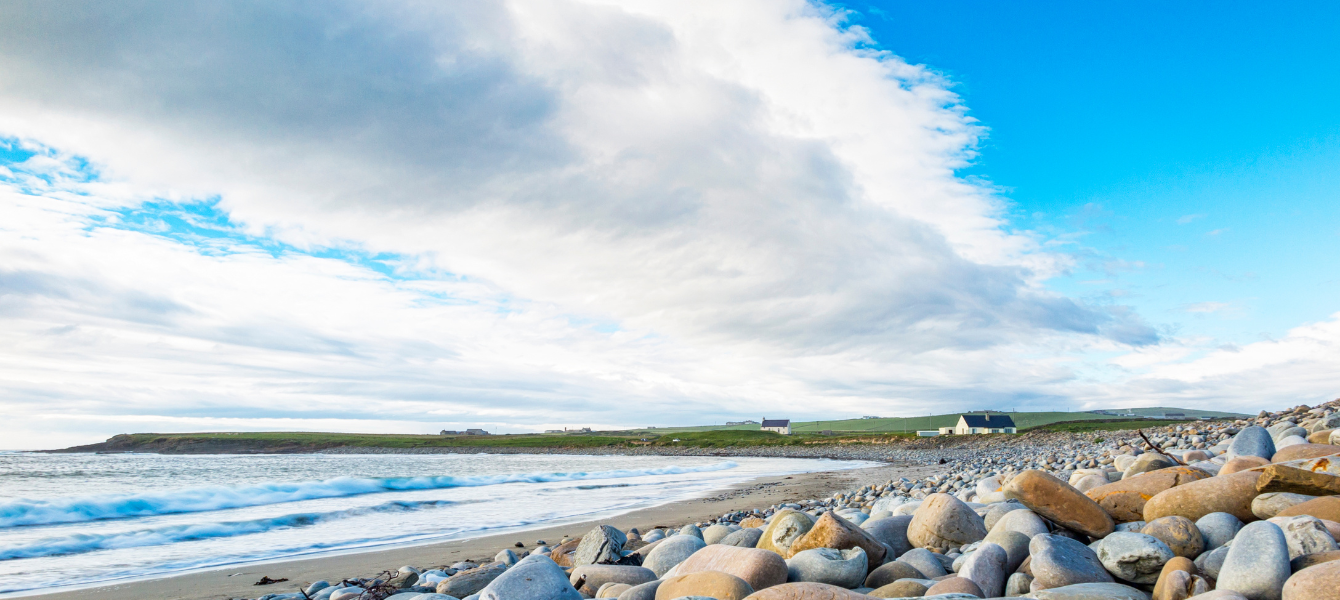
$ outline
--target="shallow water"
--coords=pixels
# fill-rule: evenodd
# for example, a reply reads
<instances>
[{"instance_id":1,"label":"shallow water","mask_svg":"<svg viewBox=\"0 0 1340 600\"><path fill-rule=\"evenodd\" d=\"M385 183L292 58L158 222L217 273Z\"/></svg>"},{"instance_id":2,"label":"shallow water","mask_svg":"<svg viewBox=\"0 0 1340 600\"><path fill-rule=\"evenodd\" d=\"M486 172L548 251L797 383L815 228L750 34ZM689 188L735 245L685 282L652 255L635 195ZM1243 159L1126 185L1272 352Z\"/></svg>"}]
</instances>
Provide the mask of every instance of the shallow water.
<instances>
[{"instance_id":1,"label":"shallow water","mask_svg":"<svg viewBox=\"0 0 1340 600\"><path fill-rule=\"evenodd\" d=\"M169 574L231 564L460 538L596 518L698 496L760 476L860 467L869 463L798 459L624 456L488 455L298 455L194 456L0 453L0 597L43 589Z\"/></svg>"}]
</instances>

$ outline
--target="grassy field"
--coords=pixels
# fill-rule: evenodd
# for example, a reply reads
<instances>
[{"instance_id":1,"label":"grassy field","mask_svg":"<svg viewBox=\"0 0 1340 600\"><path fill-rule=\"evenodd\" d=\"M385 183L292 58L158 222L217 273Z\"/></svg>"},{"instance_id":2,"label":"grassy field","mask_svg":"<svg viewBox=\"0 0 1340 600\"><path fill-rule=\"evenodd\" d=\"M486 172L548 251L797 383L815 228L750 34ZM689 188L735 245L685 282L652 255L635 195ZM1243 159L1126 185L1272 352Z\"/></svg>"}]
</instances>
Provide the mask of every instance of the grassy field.
<instances>
[{"instance_id":1,"label":"grassy field","mask_svg":"<svg viewBox=\"0 0 1340 600\"><path fill-rule=\"evenodd\" d=\"M919 429L936 429L955 425L961 412L917 417L837 420L804 422L794 420L791 424L793 433L816 433L823 431L865 433L913 433ZM1009 415L1020 430L1056 423L1080 421L1112 421L1121 417L1087 412L1006 412L991 411L991 414ZM663 427L636 429L631 432L640 435L651 434L660 435L708 431L759 431L759 424L746 425L710 425L690 427ZM1233 413L1159 407L1136 409L1115 409L1110 412L1131 413L1140 416L1160 416L1167 412L1184 413L1189 421L1204 416L1214 418L1233 418L1246 416ZM1130 423L1145 423L1137 426L1155 426L1173 421L1161 419L1149 421L1138 421L1131 418Z\"/></svg>"},{"instance_id":2,"label":"grassy field","mask_svg":"<svg viewBox=\"0 0 1340 600\"><path fill-rule=\"evenodd\" d=\"M337 447L376 448L492 447L539 448L576 448L653 446L716 447L775 445L794 445L886 439L890 436L915 436L915 430L952 426L958 421L959 413L910 418L858 419L792 423L792 436L760 431L759 425L673 427L585 433L466 436L292 432L231 432L172 434L121 434L104 443L79 448L100 451L137 450L167 452L301 452ZM1154 408L1130 412L1162 415L1166 412L1184 412L1188 419L1133 419L1083 412L1048 412L992 413L1009 415L1021 432L1033 430L1076 432L1146 428L1186 422L1200 416L1224 417L1237 415L1207 411Z\"/></svg>"},{"instance_id":3,"label":"grassy field","mask_svg":"<svg viewBox=\"0 0 1340 600\"><path fill-rule=\"evenodd\" d=\"M1042 425L1029 429L1031 432L1035 430L1078 433L1103 430L1112 431L1143 429L1158 426L1187 423L1196 421L1180 420L1089 420L1085 421L1058 422Z\"/></svg>"}]
</instances>

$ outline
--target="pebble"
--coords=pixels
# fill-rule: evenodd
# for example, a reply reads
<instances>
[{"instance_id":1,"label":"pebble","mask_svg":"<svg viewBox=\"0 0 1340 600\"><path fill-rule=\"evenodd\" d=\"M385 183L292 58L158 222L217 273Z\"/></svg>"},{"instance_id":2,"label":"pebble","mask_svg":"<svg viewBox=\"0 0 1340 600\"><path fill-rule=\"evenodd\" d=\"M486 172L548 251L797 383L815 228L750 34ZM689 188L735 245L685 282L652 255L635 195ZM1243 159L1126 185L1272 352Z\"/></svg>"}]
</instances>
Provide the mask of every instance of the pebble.
<instances>
[{"instance_id":1,"label":"pebble","mask_svg":"<svg viewBox=\"0 0 1340 600\"><path fill-rule=\"evenodd\" d=\"M1049 529L1045 521L1033 511L1025 509L1012 511L1000 517L992 529L993 533L999 531L1012 531L1020 533L1030 538L1036 535L1048 533Z\"/></svg>"},{"instance_id":2,"label":"pebble","mask_svg":"<svg viewBox=\"0 0 1340 600\"><path fill-rule=\"evenodd\" d=\"M742 548L720 545L707 546L690 556L676 567L677 574L686 574L702 571L720 571L741 578L755 590L760 590L785 583L788 576L788 569L785 560L777 553L759 549Z\"/></svg>"},{"instance_id":3,"label":"pebble","mask_svg":"<svg viewBox=\"0 0 1340 600\"><path fill-rule=\"evenodd\" d=\"M675 536L659 542L643 559L642 566L654 572L657 577L661 577L672 568L707 545L701 540L692 536Z\"/></svg>"},{"instance_id":4,"label":"pebble","mask_svg":"<svg viewBox=\"0 0 1340 600\"><path fill-rule=\"evenodd\" d=\"M968 557L958 575L975 583L988 598L998 597L1003 594L1005 581L1008 574L1007 567L1009 556L1005 549L995 543L984 542Z\"/></svg>"},{"instance_id":5,"label":"pebble","mask_svg":"<svg viewBox=\"0 0 1340 600\"><path fill-rule=\"evenodd\" d=\"M569 584L569 578L557 564L545 556L533 554L522 559L492 581L479 592L479 600L579 600L582 596Z\"/></svg>"},{"instance_id":6,"label":"pebble","mask_svg":"<svg viewBox=\"0 0 1340 600\"><path fill-rule=\"evenodd\" d=\"M1141 529L1141 533L1155 537L1168 546L1176 556L1193 559L1204 551L1205 547L1204 537L1194 522L1184 517L1178 516L1169 516L1159 518L1149 522Z\"/></svg>"},{"instance_id":7,"label":"pebble","mask_svg":"<svg viewBox=\"0 0 1340 600\"><path fill-rule=\"evenodd\" d=\"M1182 516L1193 521L1213 512L1227 512L1245 522L1257 519L1251 510L1252 501L1258 494L1256 483L1260 476L1258 472L1246 471L1227 475L1222 475L1193 482L1171 488L1152 497L1144 507L1144 520L1149 521L1165 516Z\"/></svg>"},{"instance_id":8,"label":"pebble","mask_svg":"<svg viewBox=\"0 0 1340 600\"><path fill-rule=\"evenodd\" d=\"M913 516L903 515L905 516L891 516L877 519L873 518L860 525L871 537L887 546L891 550L892 556L899 556L911 549L912 545L908 538L907 531Z\"/></svg>"},{"instance_id":9,"label":"pebble","mask_svg":"<svg viewBox=\"0 0 1340 600\"><path fill-rule=\"evenodd\" d=\"M661 583L656 593L656 599L675 599L687 597L701 597L719 600L741 600L752 595L755 591L748 583L738 577L718 571L703 571L668 578Z\"/></svg>"},{"instance_id":10,"label":"pebble","mask_svg":"<svg viewBox=\"0 0 1340 600\"><path fill-rule=\"evenodd\" d=\"M863 549L857 547L846 550L839 550L825 547L800 551L786 561L788 572L787 582L813 582L830 584L846 588L854 588L860 586L865 581L867 573L867 556Z\"/></svg>"},{"instance_id":11,"label":"pebble","mask_svg":"<svg viewBox=\"0 0 1340 600\"><path fill-rule=\"evenodd\" d=\"M1261 494L1254 499L1251 506L1253 514L1260 519L1269 519L1276 516L1284 510L1314 499L1316 496L1282 492L1270 492Z\"/></svg>"},{"instance_id":12,"label":"pebble","mask_svg":"<svg viewBox=\"0 0 1340 600\"><path fill-rule=\"evenodd\" d=\"M1216 588L1237 591L1251 600L1280 600L1282 587L1291 574L1288 547L1282 530L1274 524L1266 521L1257 521L1244 526L1229 548L1218 578Z\"/></svg>"},{"instance_id":13,"label":"pebble","mask_svg":"<svg viewBox=\"0 0 1340 600\"><path fill-rule=\"evenodd\" d=\"M1203 536L1206 550L1213 550L1229 542L1243 526L1242 521L1229 513L1216 512L1204 516L1196 521L1196 526Z\"/></svg>"},{"instance_id":14,"label":"pebble","mask_svg":"<svg viewBox=\"0 0 1340 600\"><path fill-rule=\"evenodd\" d=\"M628 565L584 565L572 569L569 580L575 586L579 580L585 580L584 584L578 591L594 596L601 586L607 583L623 583L631 586L649 582L658 578L657 574L645 567Z\"/></svg>"},{"instance_id":15,"label":"pebble","mask_svg":"<svg viewBox=\"0 0 1340 600\"><path fill-rule=\"evenodd\" d=\"M1150 600L1149 594L1134 588L1117 583L1085 583L1033 592L1029 597L1041 600Z\"/></svg>"},{"instance_id":16,"label":"pebble","mask_svg":"<svg viewBox=\"0 0 1340 600\"><path fill-rule=\"evenodd\" d=\"M1146 584L1155 583L1164 565L1174 557L1174 553L1167 544L1155 537L1144 533L1116 532L1103 539L1098 545L1096 554L1103 567L1110 573L1123 580L1135 583Z\"/></svg>"},{"instance_id":17,"label":"pebble","mask_svg":"<svg viewBox=\"0 0 1340 600\"><path fill-rule=\"evenodd\" d=\"M1005 487L1005 495L1022 503L1035 513L1069 529L1094 537L1102 538L1114 530L1115 523L1107 512L1090 498L1066 483L1042 471L1036 470L1026 470L1013 478Z\"/></svg>"},{"instance_id":18,"label":"pebble","mask_svg":"<svg viewBox=\"0 0 1340 600\"><path fill-rule=\"evenodd\" d=\"M791 555L808 549L825 548L844 550L858 547L864 550L868 571L883 563L888 548L872 537L864 530L832 512L826 512L818 519L810 530L794 542L790 548Z\"/></svg>"},{"instance_id":19,"label":"pebble","mask_svg":"<svg viewBox=\"0 0 1340 600\"><path fill-rule=\"evenodd\" d=\"M907 533L909 541L916 547L946 550L981 540L986 536L987 532L982 518L960 500L948 494L937 493L929 496L916 512L909 524Z\"/></svg>"},{"instance_id":20,"label":"pebble","mask_svg":"<svg viewBox=\"0 0 1340 600\"><path fill-rule=\"evenodd\" d=\"M772 520L764 530L757 544L757 548L771 551L783 556L789 556L791 545L813 527L814 521L811 517L803 512L788 509L779 512L774 515Z\"/></svg>"},{"instance_id":21,"label":"pebble","mask_svg":"<svg viewBox=\"0 0 1340 600\"><path fill-rule=\"evenodd\" d=\"M1045 589L1061 587L1079 583L1103 583L1112 581L1112 577L1106 570L1096 554L1088 547L1075 540L1058 535L1044 534L1034 537L1030 542L1030 571L1034 578L1031 589L1035 591Z\"/></svg>"},{"instance_id":22,"label":"pebble","mask_svg":"<svg viewBox=\"0 0 1340 600\"><path fill-rule=\"evenodd\" d=\"M1337 550L1337 544L1327 529L1318 518L1307 516L1273 518L1272 520L1283 530L1289 550L1290 560L1303 556Z\"/></svg>"},{"instance_id":23,"label":"pebble","mask_svg":"<svg viewBox=\"0 0 1340 600\"><path fill-rule=\"evenodd\" d=\"M1282 592L1282 600L1340 600L1340 561L1332 561L1304 569L1291 576L1284 585Z\"/></svg>"},{"instance_id":24,"label":"pebble","mask_svg":"<svg viewBox=\"0 0 1340 600\"><path fill-rule=\"evenodd\" d=\"M746 528L734 532L721 539L718 543L724 545L748 548L755 548L762 535L762 529Z\"/></svg>"},{"instance_id":25,"label":"pebble","mask_svg":"<svg viewBox=\"0 0 1340 600\"><path fill-rule=\"evenodd\" d=\"M1249 426L1240 431L1233 439L1225 455L1229 459L1241 456L1255 456L1269 461L1276 451L1274 442L1269 432L1264 428L1257 426Z\"/></svg>"},{"instance_id":26,"label":"pebble","mask_svg":"<svg viewBox=\"0 0 1340 600\"><path fill-rule=\"evenodd\" d=\"M906 563L921 573L924 577L933 579L947 575L947 571L935 554L925 548L916 548L897 558L899 562Z\"/></svg>"},{"instance_id":27,"label":"pebble","mask_svg":"<svg viewBox=\"0 0 1340 600\"><path fill-rule=\"evenodd\" d=\"M1146 501L1159 493L1177 486L1209 478L1210 474L1198 469L1182 466L1174 466L1115 482L1086 491L1086 495L1097 503L1117 521L1124 522L1142 520Z\"/></svg>"},{"instance_id":28,"label":"pebble","mask_svg":"<svg viewBox=\"0 0 1340 600\"><path fill-rule=\"evenodd\" d=\"M968 579L956 576L947 578L939 581L927 589L925 597L933 598L945 595L963 594L971 598L983 598L987 597L978 585L974 582Z\"/></svg>"}]
</instances>

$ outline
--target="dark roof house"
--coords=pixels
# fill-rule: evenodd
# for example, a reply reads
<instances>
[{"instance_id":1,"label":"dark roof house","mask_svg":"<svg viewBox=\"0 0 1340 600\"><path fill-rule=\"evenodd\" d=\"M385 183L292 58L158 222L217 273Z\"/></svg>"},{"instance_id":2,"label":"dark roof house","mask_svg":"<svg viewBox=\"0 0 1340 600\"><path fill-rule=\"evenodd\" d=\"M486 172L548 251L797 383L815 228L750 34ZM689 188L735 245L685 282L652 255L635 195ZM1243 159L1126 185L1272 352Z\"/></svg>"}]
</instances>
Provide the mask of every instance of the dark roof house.
<instances>
[{"instance_id":1,"label":"dark roof house","mask_svg":"<svg viewBox=\"0 0 1340 600\"><path fill-rule=\"evenodd\" d=\"M773 420L764 419L761 424L761 428L784 427L789 427L789 419Z\"/></svg>"},{"instance_id":2,"label":"dark roof house","mask_svg":"<svg viewBox=\"0 0 1340 600\"><path fill-rule=\"evenodd\" d=\"M968 427L983 428L1009 428L1016 427L1010 415L998 414L987 414L983 415L965 414L962 417Z\"/></svg>"}]
</instances>

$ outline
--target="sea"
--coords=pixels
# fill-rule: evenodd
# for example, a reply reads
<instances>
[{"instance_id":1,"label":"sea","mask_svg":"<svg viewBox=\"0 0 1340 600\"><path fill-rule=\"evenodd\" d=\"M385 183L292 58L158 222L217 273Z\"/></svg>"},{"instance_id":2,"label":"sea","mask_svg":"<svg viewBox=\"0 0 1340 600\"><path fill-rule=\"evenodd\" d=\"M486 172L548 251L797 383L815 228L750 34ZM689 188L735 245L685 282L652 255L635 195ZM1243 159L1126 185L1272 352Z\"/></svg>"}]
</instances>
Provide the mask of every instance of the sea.
<instances>
[{"instance_id":1,"label":"sea","mask_svg":"<svg viewBox=\"0 0 1340 600\"><path fill-rule=\"evenodd\" d=\"M249 563L439 542L603 518L666 503L708 495L738 483L759 477L871 466L867 462L814 459L637 456L438 454L159 455L155 454L59 454L0 452L0 597L21 596Z\"/></svg>"}]
</instances>

